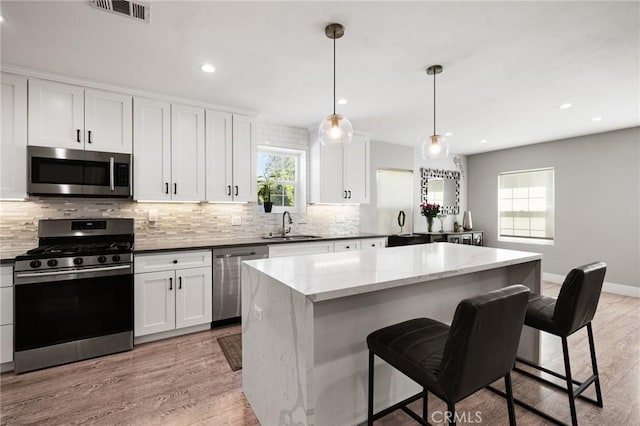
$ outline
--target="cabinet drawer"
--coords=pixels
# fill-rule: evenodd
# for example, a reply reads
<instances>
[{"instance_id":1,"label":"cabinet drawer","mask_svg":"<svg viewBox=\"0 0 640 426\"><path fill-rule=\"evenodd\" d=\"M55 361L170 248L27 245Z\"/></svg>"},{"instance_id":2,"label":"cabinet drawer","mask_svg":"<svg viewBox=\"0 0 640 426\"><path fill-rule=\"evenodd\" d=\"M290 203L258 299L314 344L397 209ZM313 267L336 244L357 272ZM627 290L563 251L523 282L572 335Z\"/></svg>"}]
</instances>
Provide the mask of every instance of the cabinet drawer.
<instances>
[{"instance_id":1,"label":"cabinet drawer","mask_svg":"<svg viewBox=\"0 0 640 426\"><path fill-rule=\"evenodd\" d=\"M333 252L333 243L329 242L316 242L314 243L303 243L283 244L273 245L269 246L269 258L288 256L306 255L313 254L329 253Z\"/></svg>"},{"instance_id":2,"label":"cabinet drawer","mask_svg":"<svg viewBox=\"0 0 640 426\"><path fill-rule=\"evenodd\" d=\"M11 265L5 265L0 267L0 287L9 287L13 286L13 266Z\"/></svg>"},{"instance_id":3,"label":"cabinet drawer","mask_svg":"<svg viewBox=\"0 0 640 426\"><path fill-rule=\"evenodd\" d=\"M7 325L13 323L13 287L2 287L0 290L0 325Z\"/></svg>"},{"instance_id":4,"label":"cabinet drawer","mask_svg":"<svg viewBox=\"0 0 640 426\"><path fill-rule=\"evenodd\" d=\"M158 254L144 254L135 256L134 265L135 273L142 273L184 269L189 268L212 266L212 255L211 250L200 250L198 251L181 251Z\"/></svg>"},{"instance_id":5,"label":"cabinet drawer","mask_svg":"<svg viewBox=\"0 0 640 426\"><path fill-rule=\"evenodd\" d=\"M369 249L382 248L386 247L386 238L381 238L377 239L371 238L373 239L365 239L361 240L361 249Z\"/></svg>"},{"instance_id":6,"label":"cabinet drawer","mask_svg":"<svg viewBox=\"0 0 640 426\"><path fill-rule=\"evenodd\" d=\"M359 250L361 246L361 241L359 240L347 240L343 241L336 241L334 244L334 252L338 252L355 250Z\"/></svg>"},{"instance_id":7,"label":"cabinet drawer","mask_svg":"<svg viewBox=\"0 0 640 426\"><path fill-rule=\"evenodd\" d=\"M0 363L4 363L13 361L13 325L4 325L0 327Z\"/></svg>"}]
</instances>

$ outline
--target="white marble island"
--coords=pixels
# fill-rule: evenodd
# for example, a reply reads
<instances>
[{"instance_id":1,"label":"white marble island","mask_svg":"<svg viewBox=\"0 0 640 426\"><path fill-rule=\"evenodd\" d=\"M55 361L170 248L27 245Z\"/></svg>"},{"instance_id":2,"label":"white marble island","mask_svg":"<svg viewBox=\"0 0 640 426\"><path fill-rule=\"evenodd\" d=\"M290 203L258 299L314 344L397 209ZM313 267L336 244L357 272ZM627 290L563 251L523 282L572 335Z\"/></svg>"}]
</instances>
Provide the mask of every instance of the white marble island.
<instances>
[{"instance_id":1,"label":"white marble island","mask_svg":"<svg viewBox=\"0 0 640 426\"><path fill-rule=\"evenodd\" d=\"M367 382L367 357L366 336L376 329L412 318L427 316L450 324L457 303L464 298L517 283L525 284L538 293L541 282L541 254L444 243L249 261L242 264L243 390L258 419L265 425L354 425L366 420ZM376 409L388 406L418 392L418 386L380 361L376 366ZM538 334L526 329L521 340L519 354L535 361L539 355Z\"/></svg>"}]
</instances>

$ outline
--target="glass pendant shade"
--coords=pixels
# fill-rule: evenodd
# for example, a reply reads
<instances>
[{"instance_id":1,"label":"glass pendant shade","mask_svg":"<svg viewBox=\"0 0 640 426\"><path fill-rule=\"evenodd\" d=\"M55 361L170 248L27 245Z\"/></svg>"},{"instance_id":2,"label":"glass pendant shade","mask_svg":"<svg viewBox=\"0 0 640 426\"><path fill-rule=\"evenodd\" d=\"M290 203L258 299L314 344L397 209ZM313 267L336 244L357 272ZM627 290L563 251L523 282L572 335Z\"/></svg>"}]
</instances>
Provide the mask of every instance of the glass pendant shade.
<instances>
[{"instance_id":1,"label":"glass pendant shade","mask_svg":"<svg viewBox=\"0 0 640 426\"><path fill-rule=\"evenodd\" d=\"M449 154L449 141L441 135L434 134L424 139L422 143L421 150L422 158L434 160L447 158Z\"/></svg>"},{"instance_id":2,"label":"glass pendant shade","mask_svg":"<svg viewBox=\"0 0 640 426\"><path fill-rule=\"evenodd\" d=\"M345 116L338 114L333 114L326 117L320 124L318 130L318 138L323 146L343 144L347 144L351 142L353 134L353 127L349 120Z\"/></svg>"}]
</instances>

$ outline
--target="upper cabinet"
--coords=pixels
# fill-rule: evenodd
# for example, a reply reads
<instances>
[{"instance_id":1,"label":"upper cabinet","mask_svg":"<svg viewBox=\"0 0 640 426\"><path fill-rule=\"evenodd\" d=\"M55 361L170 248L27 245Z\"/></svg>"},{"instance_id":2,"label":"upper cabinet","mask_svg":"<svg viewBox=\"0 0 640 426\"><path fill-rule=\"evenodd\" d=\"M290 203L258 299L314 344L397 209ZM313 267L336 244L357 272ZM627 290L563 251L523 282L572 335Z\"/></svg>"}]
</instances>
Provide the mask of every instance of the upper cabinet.
<instances>
[{"instance_id":1,"label":"upper cabinet","mask_svg":"<svg viewBox=\"0 0 640 426\"><path fill-rule=\"evenodd\" d=\"M316 133L311 133L311 203L369 203L370 143L369 137L361 134L355 134L350 144L342 146L322 146L318 140Z\"/></svg>"},{"instance_id":2,"label":"upper cabinet","mask_svg":"<svg viewBox=\"0 0 640 426\"><path fill-rule=\"evenodd\" d=\"M1 130L0 153L0 198L6 199L25 198L26 194L27 173L26 169L27 161L26 156L27 134L27 78L7 73L1 73Z\"/></svg>"},{"instance_id":3,"label":"upper cabinet","mask_svg":"<svg viewBox=\"0 0 640 426\"><path fill-rule=\"evenodd\" d=\"M203 201L205 197L205 132L204 109L182 105L178 105L142 98L134 98L134 198L138 200L169 201Z\"/></svg>"},{"instance_id":4,"label":"upper cabinet","mask_svg":"<svg viewBox=\"0 0 640 426\"><path fill-rule=\"evenodd\" d=\"M82 88L84 87L37 79L29 79L29 104L28 113L29 145L76 149L85 149L94 151L123 153L130 154L132 150L132 96L113 92Z\"/></svg>"},{"instance_id":5,"label":"upper cabinet","mask_svg":"<svg viewBox=\"0 0 640 426\"><path fill-rule=\"evenodd\" d=\"M255 158L256 158L255 143L256 124L254 119L249 117L210 110L206 110L206 201L222 201L253 202L257 200L257 192Z\"/></svg>"}]
</instances>

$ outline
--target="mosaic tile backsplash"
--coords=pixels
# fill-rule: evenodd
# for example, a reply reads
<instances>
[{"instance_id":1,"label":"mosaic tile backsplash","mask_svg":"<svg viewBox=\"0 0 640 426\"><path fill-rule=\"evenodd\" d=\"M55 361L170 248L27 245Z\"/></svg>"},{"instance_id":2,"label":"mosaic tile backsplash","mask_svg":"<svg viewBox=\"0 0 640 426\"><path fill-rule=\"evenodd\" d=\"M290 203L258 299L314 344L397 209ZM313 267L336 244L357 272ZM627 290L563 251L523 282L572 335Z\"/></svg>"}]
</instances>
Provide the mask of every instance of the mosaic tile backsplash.
<instances>
[{"instance_id":1,"label":"mosaic tile backsplash","mask_svg":"<svg viewBox=\"0 0 640 426\"><path fill-rule=\"evenodd\" d=\"M227 239L255 237L279 232L282 222L282 215L277 213L267 214L259 212L255 203L241 204L169 203L140 203L128 201L84 199L47 199L31 201L0 201L0 251L4 252L25 250L37 246L37 224L40 219L122 217L135 218L136 241L148 243L157 242L177 242L192 241L196 243L210 241L214 239ZM308 205L305 213L292 213L293 222L292 232L302 234L337 235L351 235L359 232L359 205ZM158 220L155 227L151 227L147 217L150 208L158 211ZM232 216L242 216L242 225L231 226Z\"/></svg>"}]
</instances>

